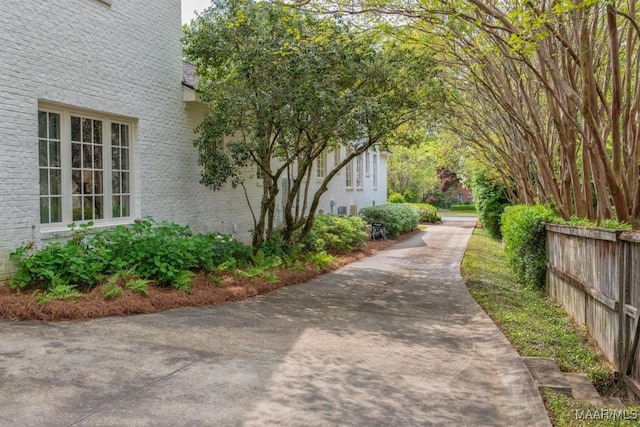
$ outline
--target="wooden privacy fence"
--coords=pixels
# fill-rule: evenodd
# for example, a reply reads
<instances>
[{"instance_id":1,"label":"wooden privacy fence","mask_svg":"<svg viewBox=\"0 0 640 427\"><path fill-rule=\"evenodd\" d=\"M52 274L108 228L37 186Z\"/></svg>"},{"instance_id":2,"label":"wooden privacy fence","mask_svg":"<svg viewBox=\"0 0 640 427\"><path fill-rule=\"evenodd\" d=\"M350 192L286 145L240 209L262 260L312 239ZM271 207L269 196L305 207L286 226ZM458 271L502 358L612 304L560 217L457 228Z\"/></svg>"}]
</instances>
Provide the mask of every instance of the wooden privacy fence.
<instances>
[{"instance_id":1,"label":"wooden privacy fence","mask_svg":"<svg viewBox=\"0 0 640 427\"><path fill-rule=\"evenodd\" d=\"M636 396L640 396L640 352L638 346L640 339L640 258L640 232L626 232L607 229L554 225L550 224L546 226L547 234L547 287L549 294L562 304L570 315L578 322L587 326L590 334L596 341L604 354Z\"/></svg>"}]
</instances>

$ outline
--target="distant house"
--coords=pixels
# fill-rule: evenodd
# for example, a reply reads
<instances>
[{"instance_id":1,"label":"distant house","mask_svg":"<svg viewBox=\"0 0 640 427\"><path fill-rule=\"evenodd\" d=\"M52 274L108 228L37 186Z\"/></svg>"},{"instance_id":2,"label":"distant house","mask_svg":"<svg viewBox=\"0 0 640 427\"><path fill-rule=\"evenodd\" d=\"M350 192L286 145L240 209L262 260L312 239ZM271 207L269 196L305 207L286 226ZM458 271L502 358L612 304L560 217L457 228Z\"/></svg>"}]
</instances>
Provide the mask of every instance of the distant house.
<instances>
[{"instance_id":1,"label":"distant house","mask_svg":"<svg viewBox=\"0 0 640 427\"><path fill-rule=\"evenodd\" d=\"M192 143L195 128L202 119L206 108L198 99L192 67L182 62L180 2L171 0L159 0L151 3L141 0L64 0L57 2L24 2L8 0L0 17L0 197L0 281L8 278L12 268L7 255L16 247L30 241L42 245L68 232L67 223L93 221L95 229L130 223L137 217L150 216L189 225L197 232L217 231L232 234L241 241L249 241L253 223L243 195L230 188L214 193L199 183L200 169L197 165L197 152ZM384 153L370 152L362 155L332 181L319 207L324 213L355 213L360 207L386 203L386 159ZM326 153L315 167L320 178L343 153ZM257 178L255 185L248 185L250 198L257 206L262 191Z\"/></svg>"}]
</instances>

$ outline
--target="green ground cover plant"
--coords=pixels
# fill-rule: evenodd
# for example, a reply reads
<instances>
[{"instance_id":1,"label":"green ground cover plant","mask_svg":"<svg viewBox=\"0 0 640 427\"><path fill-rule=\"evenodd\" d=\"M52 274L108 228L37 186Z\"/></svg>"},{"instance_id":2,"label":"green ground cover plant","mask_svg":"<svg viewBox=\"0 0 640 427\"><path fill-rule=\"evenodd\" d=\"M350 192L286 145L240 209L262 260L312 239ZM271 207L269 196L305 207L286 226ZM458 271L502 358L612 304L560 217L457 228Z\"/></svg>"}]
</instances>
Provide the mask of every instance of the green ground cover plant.
<instances>
[{"instance_id":1,"label":"green ground cover plant","mask_svg":"<svg viewBox=\"0 0 640 427\"><path fill-rule=\"evenodd\" d=\"M415 206L407 204L387 204L378 206L371 206L364 208L360 211L360 215L367 223L376 222L380 222L384 223L387 232L387 236L392 239L405 232L413 231L417 226L420 219L420 210Z\"/></svg>"},{"instance_id":2,"label":"green ground cover plant","mask_svg":"<svg viewBox=\"0 0 640 427\"><path fill-rule=\"evenodd\" d=\"M15 289L40 288L46 291L63 283L73 287L92 288L104 280L107 276L129 272L139 278L150 280L161 286L171 285L186 291L192 270L209 270L233 258L245 263L249 261L250 249L230 237L216 233L205 235L192 233L189 227L165 222L156 222L151 218L145 218L127 227L120 226L88 236L89 223L79 228L72 226L73 236L67 241L57 241L38 250L32 243L17 248L10 256L17 263L18 271L12 278L11 286ZM111 296L117 296L117 291L112 287Z\"/></svg>"},{"instance_id":3,"label":"green ground cover plant","mask_svg":"<svg viewBox=\"0 0 640 427\"><path fill-rule=\"evenodd\" d=\"M320 215L315 218L312 228L305 241L304 245L307 252L319 252L326 251L334 253L344 253L364 246L367 237L366 228L366 223L362 218L354 216Z\"/></svg>"}]
</instances>

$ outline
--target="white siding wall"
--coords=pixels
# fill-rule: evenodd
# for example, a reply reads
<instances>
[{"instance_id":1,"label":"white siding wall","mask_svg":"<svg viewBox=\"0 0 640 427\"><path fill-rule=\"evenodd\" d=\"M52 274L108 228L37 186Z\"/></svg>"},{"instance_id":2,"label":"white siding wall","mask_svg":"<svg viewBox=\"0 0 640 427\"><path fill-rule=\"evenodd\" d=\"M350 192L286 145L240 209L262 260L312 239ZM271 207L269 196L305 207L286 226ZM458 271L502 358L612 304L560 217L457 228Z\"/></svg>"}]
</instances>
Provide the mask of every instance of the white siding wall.
<instances>
[{"instance_id":1,"label":"white siding wall","mask_svg":"<svg viewBox=\"0 0 640 427\"><path fill-rule=\"evenodd\" d=\"M234 234L236 238L249 242L252 222L243 191L230 189L214 193L198 183L200 174L196 150L192 147L193 129L203 117L197 104L183 102L182 87L180 0L118 0L109 5L98 0L25 1L4 0L0 17L0 165L0 282L7 279L12 267L7 254L18 246L32 240L39 244L51 237L51 233L41 233L39 221L39 191L37 125L37 111L40 102L78 109L98 114L122 116L133 121L135 216L150 216L190 225L197 231L217 231ZM344 171L333 181L319 208L331 212L330 200L335 200L336 206L383 204L386 199L386 166L383 155L378 158L378 190L372 190L371 177L365 177L363 190L344 191ZM247 189L257 209L261 188L255 182L247 182ZM328 168L333 167L333 157L328 155Z\"/></svg>"}]
</instances>

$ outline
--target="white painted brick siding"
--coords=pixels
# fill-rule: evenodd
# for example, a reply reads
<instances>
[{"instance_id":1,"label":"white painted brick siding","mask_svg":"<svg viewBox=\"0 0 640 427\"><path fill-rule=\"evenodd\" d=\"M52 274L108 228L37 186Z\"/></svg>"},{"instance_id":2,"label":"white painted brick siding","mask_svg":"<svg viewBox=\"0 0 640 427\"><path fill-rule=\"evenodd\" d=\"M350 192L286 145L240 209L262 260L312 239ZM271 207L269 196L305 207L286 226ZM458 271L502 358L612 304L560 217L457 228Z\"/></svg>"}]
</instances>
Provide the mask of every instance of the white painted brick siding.
<instances>
[{"instance_id":1,"label":"white painted brick siding","mask_svg":"<svg viewBox=\"0 0 640 427\"><path fill-rule=\"evenodd\" d=\"M236 224L236 237L246 242L250 241L251 219L242 190L229 188L215 193L199 184L200 170L197 164L197 153L192 144L193 130L202 117L202 112L184 102L182 95L181 11L180 0L114 0L111 5L97 0L43 0L39 1L3 0L0 26L0 282L7 279L13 267L8 258L9 252L30 240L42 245L39 220L39 186L37 132L37 112L40 101L96 113L129 117L134 123L135 216L150 216L192 226L196 232L217 231L231 234ZM322 210L329 212L329 200L336 199L336 205L358 204L358 208L386 201L386 163L380 158L378 164L378 191L372 191L369 178L365 178L365 191L344 192L344 175L339 175L323 199ZM247 188L257 208L262 188L249 181Z\"/></svg>"}]
</instances>

